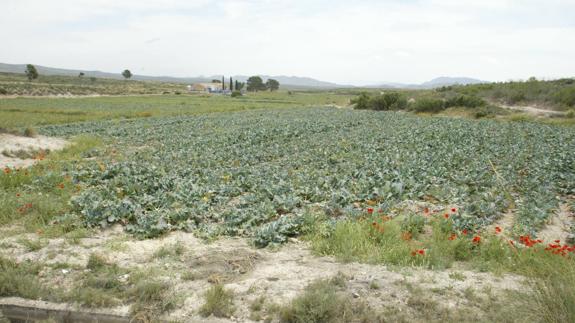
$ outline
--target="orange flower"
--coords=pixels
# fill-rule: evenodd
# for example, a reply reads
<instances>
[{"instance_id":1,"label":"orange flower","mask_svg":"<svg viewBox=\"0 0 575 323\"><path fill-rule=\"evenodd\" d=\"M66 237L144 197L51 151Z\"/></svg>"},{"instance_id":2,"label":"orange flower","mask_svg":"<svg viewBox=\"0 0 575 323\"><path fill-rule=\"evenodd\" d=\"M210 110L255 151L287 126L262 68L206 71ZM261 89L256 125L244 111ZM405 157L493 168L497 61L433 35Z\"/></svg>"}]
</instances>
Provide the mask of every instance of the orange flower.
<instances>
[{"instance_id":1,"label":"orange flower","mask_svg":"<svg viewBox=\"0 0 575 323\"><path fill-rule=\"evenodd\" d=\"M9 174L11 171L12 170L8 167L5 167L3 171L5 174Z\"/></svg>"},{"instance_id":2,"label":"orange flower","mask_svg":"<svg viewBox=\"0 0 575 323\"><path fill-rule=\"evenodd\" d=\"M64 189L64 183L61 183L56 186L60 189Z\"/></svg>"},{"instance_id":3,"label":"orange flower","mask_svg":"<svg viewBox=\"0 0 575 323\"><path fill-rule=\"evenodd\" d=\"M20 197L21 195L22 194L18 193L17 192L16 197Z\"/></svg>"},{"instance_id":4,"label":"orange flower","mask_svg":"<svg viewBox=\"0 0 575 323\"><path fill-rule=\"evenodd\" d=\"M449 236L448 240L452 241L456 239L457 237L458 236L454 233L452 233L450 237Z\"/></svg>"},{"instance_id":5,"label":"orange flower","mask_svg":"<svg viewBox=\"0 0 575 323\"><path fill-rule=\"evenodd\" d=\"M449 214L447 213L445 213L444 216L445 219L448 219L449 218Z\"/></svg>"},{"instance_id":6,"label":"orange flower","mask_svg":"<svg viewBox=\"0 0 575 323\"><path fill-rule=\"evenodd\" d=\"M495 233L498 234L502 232L502 229L498 226L496 227L495 228Z\"/></svg>"}]
</instances>

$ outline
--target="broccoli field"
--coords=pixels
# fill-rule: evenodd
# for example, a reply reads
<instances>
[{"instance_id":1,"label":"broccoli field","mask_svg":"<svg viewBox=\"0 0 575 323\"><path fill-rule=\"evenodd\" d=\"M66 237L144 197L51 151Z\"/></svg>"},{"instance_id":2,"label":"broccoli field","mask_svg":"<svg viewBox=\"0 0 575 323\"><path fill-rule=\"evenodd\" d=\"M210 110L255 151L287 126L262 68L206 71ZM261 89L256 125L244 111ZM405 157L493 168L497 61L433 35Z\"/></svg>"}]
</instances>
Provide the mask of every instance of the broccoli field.
<instances>
[{"instance_id":1,"label":"broccoli field","mask_svg":"<svg viewBox=\"0 0 575 323\"><path fill-rule=\"evenodd\" d=\"M338 215L359 216L368 205L386 213L402 200L427 201L439 205L457 205L461 211L453 219L456 229L476 231L496 220L508 209L515 208L514 231L519 234L536 234L561 199L575 192L575 133L569 128L530 123L512 123L444 118L426 118L402 113L357 111L328 108L265 110L186 117L96 122L44 127L41 131L53 136L95 135L111 139L123 156L83 165L69 171L74 181L86 186L72 201L73 209L88 226L104 226L114 223L125 224L128 232L140 237L151 238L172 230L190 230L205 236L236 235L252 237L258 246L284 242L301 230L304 214L311 208L319 209L335 219Z\"/></svg>"}]
</instances>

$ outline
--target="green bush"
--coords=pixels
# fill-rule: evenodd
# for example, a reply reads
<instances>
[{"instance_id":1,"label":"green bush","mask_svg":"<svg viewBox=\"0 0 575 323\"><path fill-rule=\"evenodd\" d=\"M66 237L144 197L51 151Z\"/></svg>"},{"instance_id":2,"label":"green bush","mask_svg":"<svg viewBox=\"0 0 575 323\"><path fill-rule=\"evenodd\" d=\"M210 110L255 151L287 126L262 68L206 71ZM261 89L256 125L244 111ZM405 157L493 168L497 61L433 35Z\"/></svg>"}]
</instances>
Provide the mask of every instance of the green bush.
<instances>
[{"instance_id":1,"label":"green bush","mask_svg":"<svg viewBox=\"0 0 575 323\"><path fill-rule=\"evenodd\" d=\"M575 87L569 87L561 90L557 92L554 96L554 102L558 104L570 107L574 107L575 105Z\"/></svg>"},{"instance_id":2,"label":"green bush","mask_svg":"<svg viewBox=\"0 0 575 323\"><path fill-rule=\"evenodd\" d=\"M412 110L416 112L424 112L437 113L442 111L446 109L444 101L440 99L428 98L422 98L415 101L415 102L412 106Z\"/></svg>"},{"instance_id":3,"label":"green bush","mask_svg":"<svg viewBox=\"0 0 575 323\"><path fill-rule=\"evenodd\" d=\"M233 98L237 97L241 97L242 95L242 93L241 92L236 90L237 91L233 91L231 94L232 99Z\"/></svg>"},{"instance_id":4,"label":"green bush","mask_svg":"<svg viewBox=\"0 0 575 323\"><path fill-rule=\"evenodd\" d=\"M355 109L365 110L363 109L370 109L370 98L368 94L364 92L360 93L358 97L351 100L351 104L355 104Z\"/></svg>"},{"instance_id":5,"label":"green bush","mask_svg":"<svg viewBox=\"0 0 575 323\"><path fill-rule=\"evenodd\" d=\"M31 127L27 127L24 131L24 136L28 137L33 138L37 137L38 134L36 130L35 129Z\"/></svg>"},{"instance_id":6,"label":"green bush","mask_svg":"<svg viewBox=\"0 0 575 323\"><path fill-rule=\"evenodd\" d=\"M385 93L381 95L374 96L370 96L366 93L361 93L356 99L352 100L352 104L356 104L355 109L367 109L379 111L397 110L401 110L407 108L407 101L404 96L396 92L390 93Z\"/></svg>"},{"instance_id":7,"label":"green bush","mask_svg":"<svg viewBox=\"0 0 575 323\"><path fill-rule=\"evenodd\" d=\"M486 104L486 102L482 99L476 96L466 95L460 95L449 99L445 102L445 106L446 108L453 107L460 107L475 108L483 106L487 105Z\"/></svg>"},{"instance_id":8,"label":"green bush","mask_svg":"<svg viewBox=\"0 0 575 323\"><path fill-rule=\"evenodd\" d=\"M5 89L3 88L0 88L0 95L7 95L8 93L9 92Z\"/></svg>"}]
</instances>

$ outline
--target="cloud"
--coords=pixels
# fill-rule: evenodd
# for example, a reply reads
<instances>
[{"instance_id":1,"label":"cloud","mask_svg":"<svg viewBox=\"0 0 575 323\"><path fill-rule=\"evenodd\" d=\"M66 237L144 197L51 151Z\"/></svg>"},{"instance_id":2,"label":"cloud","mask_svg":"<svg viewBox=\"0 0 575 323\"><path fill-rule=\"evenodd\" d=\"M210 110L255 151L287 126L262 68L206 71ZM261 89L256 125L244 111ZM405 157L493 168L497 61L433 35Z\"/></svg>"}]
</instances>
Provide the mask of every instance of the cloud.
<instances>
[{"instance_id":1,"label":"cloud","mask_svg":"<svg viewBox=\"0 0 575 323\"><path fill-rule=\"evenodd\" d=\"M55 0L51 1L9 0L0 14L0 36L3 40L0 62L32 63L60 67L96 69L116 72L128 67L137 73L184 76L220 74L280 74L310 76L338 82L359 84L386 81L419 82L441 75L464 75L490 80L504 80L512 78L569 76L575 74L575 67L569 58L575 56L575 45L568 40L575 39L575 24L569 16L575 6L572 1L552 0L544 2L532 0L515 1L475 0L466 1L442 0L379 1L359 0L353 2L336 0L329 1L225 0L173 0L163 1L141 0Z\"/></svg>"}]
</instances>

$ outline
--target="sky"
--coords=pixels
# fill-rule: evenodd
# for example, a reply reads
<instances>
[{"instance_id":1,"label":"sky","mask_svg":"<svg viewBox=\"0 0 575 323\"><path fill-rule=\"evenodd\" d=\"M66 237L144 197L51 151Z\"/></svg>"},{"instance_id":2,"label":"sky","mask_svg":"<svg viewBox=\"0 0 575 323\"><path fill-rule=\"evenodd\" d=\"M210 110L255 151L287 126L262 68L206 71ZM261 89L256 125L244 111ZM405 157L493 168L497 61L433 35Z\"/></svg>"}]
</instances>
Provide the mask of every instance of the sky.
<instances>
[{"instance_id":1,"label":"sky","mask_svg":"<svg viewBox=\"0 0 575 323\"><path fill-rule=\"evenodd\" d=\"M575 0L280 0L49 0L0 0L0 63L30 63L53 67L114 72L129 68L134 74L175 76L244 75L266 74L271 75L306 76L341 84L364 85L388 82L419 83L441 76L466 76L488 81L502 81L524 79L534 76L540 78L575 77Z\"/></svg>"}]
</instances>

